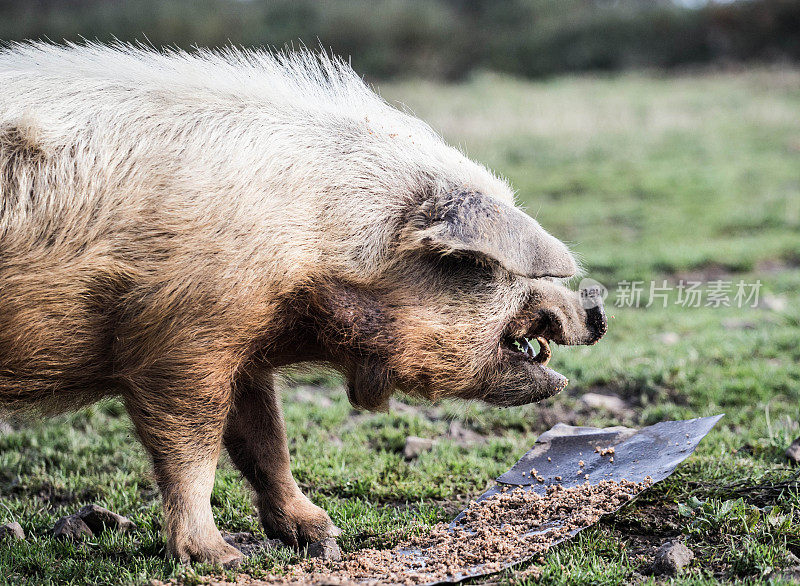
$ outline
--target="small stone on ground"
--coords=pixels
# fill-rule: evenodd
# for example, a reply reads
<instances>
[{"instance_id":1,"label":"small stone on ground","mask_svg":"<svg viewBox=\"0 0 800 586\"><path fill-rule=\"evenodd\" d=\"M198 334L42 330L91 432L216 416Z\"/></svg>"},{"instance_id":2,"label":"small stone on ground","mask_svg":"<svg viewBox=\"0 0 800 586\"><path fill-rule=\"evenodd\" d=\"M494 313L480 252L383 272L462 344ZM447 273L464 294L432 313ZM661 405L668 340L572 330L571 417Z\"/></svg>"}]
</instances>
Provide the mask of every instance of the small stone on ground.
<instances>
[{"instance_id":1,"label":"small stone on ground","mask_svg":"<svg viewBox=\"0 0 800 586\"><path fill-rule=\"evenodd\" d=\"M94 504L89 504L80 509L76 515L96 534L102 533L105 529L121 533L131 531L136 529L136 525L127 518L98 505Z\"/></svg>"},{"instance_id":2,"label":"small stone on ground","mask_svg":"<svg viewBox=\"0 0 800 586\"><path fill-rule=\"evenodd\" d=\"M24 530L18 522L11 522L0 526L0 539L8 537L15 539L25 540L25 535Z\"/></svg>"},{"instance_id":3,"label":"small stone on ground","mask_svg":"<svg viewBox=\"0 0 800 586\"><path fill-rule=\"evenodd\" d=\"M676 574L691 562L694 557L693 552L683 544L679 542L666 542L656 551L653 564L653 569L656 574Z\"/></svg>"},{"instance_id":4,"label":"small stone on ground","mask_svg":"<svg viewBox=\"0 0 800 586\"><path fill-rule=\"evenodd\" d=\"M308 557L321 559L327 561L341 561L341 552L339 547L334 538L328 538L315 543L313 543L308 545L307 550Z\"/></svg>"},{"instance_id":5,"label":"small stone on ground","mask_svg":"<svg viewBox=\"0 0 800 586\"><path fill-rule=\"evenodd\" d=\"M623 399L616 395L607 395L595 393L586 393L581 396L580 401L587 407L594 409L604 409L613 414L621 415L628 412L628 407Z\"/></svg>"},{"instance_id":6,"label":"small stone on ground","mask_svg":"<svg viewBox=\"0 0 800 586\"><path fill-rule=\"evenodd\" d=\"M437 421L442 419L444 415L441 407L432 405L411 405L395 398L390 398L388 406L390 411L403 414L420 416L431 421Z\"/></svg>"},{"instance_id":7,"label":"small stone on ground","mask_svg":"<svg viewBox=\"0 0 800 586\"><path fill-rule=\"evenodd\" d=\"M333 401L326 395L326 391L323 387L311 386L298 386L293 395L293 400L300 403L311 404L324 408L328 408L333 405Z\"/></svg>"},{"instance_id":8,"label":"small stone on ground","mask_svg":"<svg viewBox=\"0 0 800 586\"><path fill-rule=\"evenodd\" d=\"M786 297L773 295L769 294L765 294L758 303L758 307L769 311L782 312L787 308L788 304Z\"/></svg>"},{"instance_id":9,"label":"small stone on ground","mask_svg":"<svg viewBox=\"0 0 800 586\"><path fill-rule=\"evenodd\" d=\"M434 445L434 441L430 439L417 437L418 436L408 436L406 439L405 445L403 453L405 459L410 460L418 458L422 453L430 451Z\"/></svg>"},{"instance_id":10,"label":"small stone on ground","mask_svg":"<svg viewBox=\"0 0 800 586\"><path fill-rule=\"evenodd\" d=\"M736 330L740 329L751 330L756 329L757 325L754 321L738 318L726 318L721 320L722 327L728 330Z\"/></svg>"},{"instance_id":11,"label":"small stone on ground","mask_svg":"<svg viewBox=\"0 0 800 586\"><path fill-rule=\"evenodd\" d=\"M58 520L53 527L53 537L60 539L77 540L84 536L92 537L93 533L87 524L77 515L69 515Z\"/></svg>"},{"instance_id":12,"label":"small stone on ground","mask_svg":"<svg viewBox=\"0 0 800 586\"><path fill-rule=\"evenodd\" d=\"M664 332L656 335L656 340L660 343L664 345L669 345L669 346L677 344L680 342L680 337L678 333L672 332Z\"/></svg>"},{"instance_id":13,"label":"small stone on ground","mask_svg":"<svg viewBox=\"0 0 800 586\"><path fill-rule=\"evenodd\" d=\"M449 424L447 436L460 446L468 446L484 442L486 437L466 427L458 420L454 420Z\"/></svg>"}]
</instances>

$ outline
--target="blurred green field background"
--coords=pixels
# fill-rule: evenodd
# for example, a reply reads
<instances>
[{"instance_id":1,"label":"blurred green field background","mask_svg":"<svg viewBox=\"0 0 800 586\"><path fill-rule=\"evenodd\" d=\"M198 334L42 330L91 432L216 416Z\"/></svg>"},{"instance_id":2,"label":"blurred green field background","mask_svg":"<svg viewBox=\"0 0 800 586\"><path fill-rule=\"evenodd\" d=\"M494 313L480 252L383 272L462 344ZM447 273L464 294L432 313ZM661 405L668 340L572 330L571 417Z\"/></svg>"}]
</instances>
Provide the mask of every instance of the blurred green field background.
<instances>
[{"instance_id":1,"label":"blurred green field background","mask_svg":"<svg viewBox=\"0 0 800 586\"><path fill-rule=\"evenodd\" d=\"M714 583L719 580L786 581L800 561L800 502L796 471L783 453L800 429L800 70L773 67L737 72L560 77L538 82L482 72L459 84L415 81L379 83L381 94L426 119L450 141L512 180L526 209L581 257L586 273L609 287L610 330L601 344L591 348L555 348L554 365L573 381L564 393L541 404L502 410L464 402L435 406L399 400L388 414L354 413L337 378L318 372L288 374L283 382L294 474L309 496L328 511L343 531L343 549L392 545L406 532L450 517L533 444L537 435L559 421L579 425L646 425L660 420L726 413L725 418L676 474L620 513L539 559L542 584L605 584L655 581L647 572L653 549L669 538L683 538L698 558L676 581L682 584ZM0 583L142 583L148 579L181 576L190 583L209 567L182 568L164 559L157 494L145 457L119 404L111 402L46 423L16 422L0 434L0 521L19 520L29 541L0 545ZM614 307L617 282L639 280L673 286L681 280L762 282L758 307L681 307L673 291L666 307ZM94 501L131 517L142 529L131 536L106 536L76 545L56 542L47 536L56 518ZM213 497L214 512L222 530L260 532L245 485L231 466L222 461ZM285 566L293 557L284 551L252 558L243 569L253 575ZM432 451L406 462L401 452L409 434L438 440ZM608 409L586 402L586 392L617 398ZM500 578L505 584L527 581L510 572Z\"/></svg>"},{"instance_id":2,"label":"blurred green field background","mask_svg":"<svg viewBox=\"0 0 800 586\"><path fill-rule=\"evenodd\" d=\"M478 70L500 71L530 78L579 71L612 71L647 68L660 70L712 65L723 67L753 63L800 62L800 4L795 0L324 0L21 0L0 0L0 39L14 42L26 39L124 41L143 41L158 46L222 46L228 44L277 47L306 45L313 48L319 46L350 58L356 70L375 80L393 77L462 80Z\"/></svg>"}]
</instances>

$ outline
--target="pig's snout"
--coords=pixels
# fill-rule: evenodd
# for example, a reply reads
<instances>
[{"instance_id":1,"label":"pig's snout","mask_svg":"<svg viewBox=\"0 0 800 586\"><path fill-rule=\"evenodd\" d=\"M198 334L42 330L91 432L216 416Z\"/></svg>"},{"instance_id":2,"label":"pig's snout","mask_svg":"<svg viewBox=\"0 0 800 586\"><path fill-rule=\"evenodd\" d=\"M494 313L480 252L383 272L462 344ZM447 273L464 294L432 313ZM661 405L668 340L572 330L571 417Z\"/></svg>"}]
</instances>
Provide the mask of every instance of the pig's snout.
<instances>
[{"instance_id":1,"label":"pig's snout","mask_svg":"<svg viewBox=\"0 0 800 586\"><path fill-rule=\"evenodd\" d=\"M522 405L555 395L565 388L568 381L565 377L547 366L551 353L548 341L564 345L591 345L600 340L607 330L607 322L603 307L603 289L585 289L579 292L572 291L560 284L541 281L536 284L536 290L524 311L507 325L500 343L501 364L505 369L505 384L490 386L482 392L481 398L488 403L500 405ZM534 352L530 341L535 339L540 347L538 354Z\"/></svg>"},{"instance_id":2,"label":"pig's snout","mask_svg":"<svg viewBox=\"0 0 800 586\"><path fill-rule=\"evenodd\" d=\"M586 324L587 336L582 344L590 345L594 344L604 336L608 328L608 323L603 304L602 290L597 288L582 289L579 293L582 305L585 309L586 315Z\"/></svg>"},{"instance_id":3,"label":"pig's snout","mask_svg":"<svg viewBox=\"0 0 800 586\"><path fill-rule=\"evenodd\" d=\"M523 327L526 332L520 334L526 337L540 336L562 345L592 345L601 339L607 330L607 320L603 306L602 291L598 289L584 289L577 293L561 288L549 290L540 302L537 309L533 312L532 319Z\"/></svg>"}]
</instances>

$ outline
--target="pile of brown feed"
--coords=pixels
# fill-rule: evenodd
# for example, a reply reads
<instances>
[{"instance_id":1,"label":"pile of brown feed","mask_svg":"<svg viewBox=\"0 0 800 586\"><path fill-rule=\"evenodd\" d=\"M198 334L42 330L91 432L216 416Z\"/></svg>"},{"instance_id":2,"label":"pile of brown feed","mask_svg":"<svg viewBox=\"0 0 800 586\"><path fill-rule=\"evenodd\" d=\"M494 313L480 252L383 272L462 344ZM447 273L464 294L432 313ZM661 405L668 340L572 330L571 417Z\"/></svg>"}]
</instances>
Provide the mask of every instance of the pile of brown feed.
<instances>
[{"instance_id":1,"label":"pile of brown feed","mask_svg":"<svg viewBox=\"0 0 800 586\"><path fill-rule=\"evenodd\" d=\"M652 484L649 478L643 483L603 481L596 485L585 483L570 489L557 485L548 487L544 496L518 488L506 487L499 493L479 502L472 502L458 524L452 530L447 523L439 523L424 534L409 538L390 550L365 549L354 552L337 562L308 559L288 568L286 574L254 578L244 574L238 575L235 583L252 586L282 584L369 584L400 584L413 585L446 580L481 565L479 574L487 574L499 571L510 565L542 555L549 547L570 536L572 532L592 525L602 516L616 510ZM206 584L226 584L225 580L208 577Z\"/></svg>"}]
</instances>

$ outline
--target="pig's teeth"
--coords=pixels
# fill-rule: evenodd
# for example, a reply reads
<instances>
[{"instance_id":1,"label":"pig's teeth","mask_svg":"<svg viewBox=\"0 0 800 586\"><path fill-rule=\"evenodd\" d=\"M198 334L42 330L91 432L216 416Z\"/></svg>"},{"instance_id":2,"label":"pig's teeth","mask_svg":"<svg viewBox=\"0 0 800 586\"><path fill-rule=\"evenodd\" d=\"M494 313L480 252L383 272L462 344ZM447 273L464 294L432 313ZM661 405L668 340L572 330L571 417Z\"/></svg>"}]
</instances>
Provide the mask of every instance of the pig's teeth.
<instances>
[{"instance_id":1,"label":"pig's teeth","mask_svg":"<svg viewBox=\"0 0 800 586\"><path fill-rule=\"evenodd\" d=\"M552 352L546 339L541 337L537 337L536 339L540 346L539 353L533 358L543 366L547 365L552 355Z\"/></svg>"},{"instance_id":2,"label":"pig's teeth","mask_svg":"<svg viewBox=\"0 0 800 586\"><path fill-rule=\"evenodd\" d=\"M535 358L535 352L529 341L525 338L521 338L519 342L518 342L523 352L527 354L530 358Z\"/></svg>"}]
</instances>

